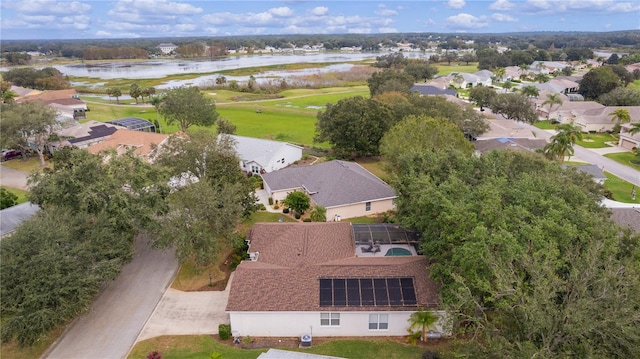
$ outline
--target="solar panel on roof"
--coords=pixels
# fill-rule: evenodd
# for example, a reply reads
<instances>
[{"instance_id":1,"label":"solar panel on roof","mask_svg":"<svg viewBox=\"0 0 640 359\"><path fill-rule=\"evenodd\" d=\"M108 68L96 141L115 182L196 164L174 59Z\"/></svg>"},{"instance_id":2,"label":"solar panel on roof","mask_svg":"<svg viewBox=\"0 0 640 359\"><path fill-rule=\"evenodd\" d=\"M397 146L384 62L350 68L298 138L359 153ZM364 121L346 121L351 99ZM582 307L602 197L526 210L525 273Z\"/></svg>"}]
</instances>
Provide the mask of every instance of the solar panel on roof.
<instances>
[{"instance_id":1,"label":"solar panel on roof","mask_svg":"<svg viewBox=\"0 0 640 359\"><path fill-rule=\"evenodd\" d=\"M320 278L320 306L350 306L354 307L363 306L413 306L417 304L413 279L407 277L401 278L393 277L389 278Z\"/></svg>"}]
</instances>

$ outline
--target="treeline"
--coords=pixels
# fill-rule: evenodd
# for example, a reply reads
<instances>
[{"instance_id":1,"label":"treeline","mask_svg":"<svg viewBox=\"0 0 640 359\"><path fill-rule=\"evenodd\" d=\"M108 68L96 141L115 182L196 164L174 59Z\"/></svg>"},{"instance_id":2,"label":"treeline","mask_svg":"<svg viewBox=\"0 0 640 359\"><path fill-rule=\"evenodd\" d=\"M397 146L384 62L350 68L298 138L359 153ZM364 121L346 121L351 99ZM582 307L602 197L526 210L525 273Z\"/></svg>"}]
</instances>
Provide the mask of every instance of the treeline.
<instances>
[{"instance_id":1,"label":"treeline","mask_svg":"<svg viewBox=\"0 0 640 359\"><path fill-rule=\"evenodd\" d=\"M513 49L526 50L533 46L538 49L587 48L613 48L633 50L640 50L640 31L632 30L628 31L604 32L546 32L524 33L484 34L399 33L391 34L348 34L282 35L244 36L172 38L114 39L70 40L3 40L3 51L10 52L37 51L57 56L81 58L85 48L91 46L108 48L131 47L145 50L149 53L156 53L156 46L162 42L171 42L179 46L202 42L208 46L217 43L222 43L227 49L250 48L263 48L268 45L277 48L301 47L305 45L314 45L322 43L326 49L338 49L342 47L360 47L364 50L377 50L378 44L391 45L404 41L413 43L416 48L425 49L437 43L443 49L462 49L480 45L500 43ZM473 44L467 43L473 40Z\"/></svg>"},{"instance_id":2,"label":"treeline","mask_svg":"<svg viewBox=\"0 0 640 359\"><path fill-rule=\"evenodd\" d=\"M123 47L113 47L115 48L90 46L90 47L84 49L82 53L82 58L85 60L93 60L116 59L147 59L149 56L146 50L131 46Z\"/></svg>"},{"instance_id":3,"label":"treeline","mask_svg":"<svg viewBox=\"0 0 640 359\"><path fill-rule=\"evenodd\" d=\"M31 55L24 53L15 52L11 52L6 54L2 57L11 65L24 65L28 64L31 59Z\"/></svg>"},{"instance_id":4,"label":"treeline","mask_svg":"<svg viewBox=\"0 0 640 359\"><path fill-rule=\"evenodd\" d=\"M70 83L67 77L63 75L60 71L52 67L47 67L39 70L32 68L16 68L2 74L4 81L10 82L17 86L42 90L57 90L70 88Z\"/></svg>"}]
</instances>

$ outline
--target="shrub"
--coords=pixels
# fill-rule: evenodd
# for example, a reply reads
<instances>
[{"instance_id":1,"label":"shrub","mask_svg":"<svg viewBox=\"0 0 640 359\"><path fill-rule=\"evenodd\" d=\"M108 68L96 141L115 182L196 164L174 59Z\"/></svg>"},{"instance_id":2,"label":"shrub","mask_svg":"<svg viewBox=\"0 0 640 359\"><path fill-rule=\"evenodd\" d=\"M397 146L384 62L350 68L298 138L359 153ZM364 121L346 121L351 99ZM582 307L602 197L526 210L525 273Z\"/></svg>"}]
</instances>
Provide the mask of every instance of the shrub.
<instances>
[{"instance_id":1,"label":"shrub","mask_svg":"<svg viewBox=\"0 0 640 359\"><path fill-rule=\"evenodd\" d=\"M274 209L276 209L276 210L280 208L279 205L275 204L277 205L274 205Z\"/></svg>"},{"instance_id":2,"label":"shrub","mask_svg":"<svg viewBox=\"0 0 640 359\"><path fill-rule=\"evenodd\" d=\"M147 359L162 359L162 358L161 354L157 351L152 351L147 355Z\"/></svg>"},{"instance_id":3,"label":"shrub","mask_svg":"<svg viewBox=\"0 0 640 359\"><path fill-rule=\"evenodd\" d=\"M439 353L428 350L429 351L425 351L422 355L422 359L438 359L440 358Z\"/></svg>"},{"instance_id":4,"label":"shrub","mask_svg":"<svg viewBox=\"0 0 640 359\"><path fill-rule=\"evenodd\" d=\"M284 214L289 213L290 209L289 211L289 208L284 208L283 211Z\"/></svg>"},{"instance_id":5,"label":"shrub","mask_svg":"<svg viewBox=\"0 0 640 359\"><path fill-rule=\"evenodd\" d=\"M273 198L271 197L269 197L268 200L269 205L273 205Z\"/></svg>"},{"instance_id":6,"label":"shrub","mask_svg":"<svg viewBox=\"0 0 640 359\"><path fill-rule=\"evenodd\" d=\"M312 222L311 218L306 218L302 221L305 222Z\"/></svg>"},{"instance_id":7,"label":"shrub","mask_svg":"<svg viewBox=\"0 0 640 359\"><path fill-rule=\"evenodd\" d=\"M295 212L297 213L295 213L295 218L298 219L302 218L301 217L300 213Z\"/></svg>"},{"instance_id":8,"label":"shrub","mask_svg":"<svg viewBox=\"0 0 640 359\"><path fill-rule=\"evenodd\" d=\"M223 340L227 340L231 338L231 326L228 324L220 324L218 330L220 339Z\"/></svg>"},{"instance_id":9,"label":"shrub","mask_svg":"<svg viewBox=\"0 0 640 359\"><path fill-rule=\"evenodd\" d=\"M265 211L266 210L266 206L262 203L260 203L258 207L258 211L259 210Z\"/></svg>"}]
</instances>

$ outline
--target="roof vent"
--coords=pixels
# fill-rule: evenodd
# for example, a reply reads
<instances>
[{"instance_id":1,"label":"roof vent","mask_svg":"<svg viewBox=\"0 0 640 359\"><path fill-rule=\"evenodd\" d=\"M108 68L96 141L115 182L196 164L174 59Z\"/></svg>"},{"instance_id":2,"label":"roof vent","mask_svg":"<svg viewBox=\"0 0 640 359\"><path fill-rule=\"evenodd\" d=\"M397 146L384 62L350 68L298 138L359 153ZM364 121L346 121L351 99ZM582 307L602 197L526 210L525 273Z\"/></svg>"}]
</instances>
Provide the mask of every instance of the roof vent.
<instances>
[{"instance_id":1,"label":"roof vent","mask_svg":"<svg viewBox=\"0 0 640 359\"><path fill-rule=\"evenodd\" d=\"M257 251L255 252L251 252L249 253L249 257L250 261L257 261L259 256L259 252Z\"/></svg>"}]
</instances>

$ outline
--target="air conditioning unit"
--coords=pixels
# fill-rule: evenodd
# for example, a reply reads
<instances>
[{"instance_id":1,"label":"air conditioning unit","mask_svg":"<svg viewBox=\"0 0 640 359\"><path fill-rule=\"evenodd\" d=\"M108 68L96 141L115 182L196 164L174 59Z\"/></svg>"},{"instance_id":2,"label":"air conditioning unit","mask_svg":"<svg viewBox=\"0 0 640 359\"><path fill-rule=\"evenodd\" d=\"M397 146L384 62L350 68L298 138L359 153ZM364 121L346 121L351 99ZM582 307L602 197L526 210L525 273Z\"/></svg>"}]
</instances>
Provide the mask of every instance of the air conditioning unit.
<instances>
[{"instance_id":1,"label":"air conditioning unit","mask_svg":"<svg viewBox=\"0 0 640 359\"><path fill-rule=\"evenodd\" d=\"M302 335L301 336L301 347L311 347L312 342L312 338L311 334L304 334Z\"/></svg>"},{"instance_id":2,"label":"air conditioning unit","mask_svg":"<svg viewBox=\"0 0 640 359\"><path fill-rule=\"evenodd\" d=\"M249 257L250 261L257 261L259 256L259 252L257 251L255 252L251 252L249 253Z\"/></svg>"}]
</instances>

